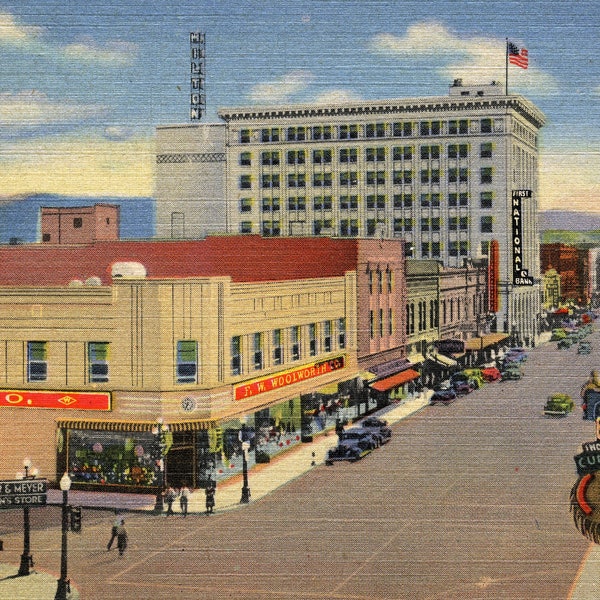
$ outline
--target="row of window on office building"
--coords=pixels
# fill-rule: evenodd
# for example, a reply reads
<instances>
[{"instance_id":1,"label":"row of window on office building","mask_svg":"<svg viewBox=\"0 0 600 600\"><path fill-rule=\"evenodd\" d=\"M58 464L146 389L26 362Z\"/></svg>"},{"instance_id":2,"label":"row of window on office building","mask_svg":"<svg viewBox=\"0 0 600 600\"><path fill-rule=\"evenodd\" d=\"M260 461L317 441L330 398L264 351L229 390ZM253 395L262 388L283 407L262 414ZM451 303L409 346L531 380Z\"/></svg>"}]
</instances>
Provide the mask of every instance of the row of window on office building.
<instances>
[{"instance_id":1,"label":"row of window on office building","mask_svg":"<svg viewBox=\"0 0 600 600\"><path fill-rule=\"evenodd\" d=\"M388 147L383 146L379 147L368 147L364 149L364 157L367 162L385 162L388 156ZM396 162L412 160L415 155L415 146L392 146L391 151L392 160ZM358 163L362 148L339 148L338 153L338 159L341 164ZM470 156L470 144L448 144L446 154L448 159L466 158ZM334 149L312 149L312 164L333 164ZM442 145L421 145L419 148L421 160L437 160L441 158L442 152ZM307 151L303 149L292 149L285 153L287 165L302 165L306 164ZM260 156L260 165L265 166L279 166L281 162L281 151L261 151ZM493 158L493 142L484 142L480 144L479 158ZM253 160L252 152L246 151L239 154L239 166L252 166Z\"/></svg>"},{"instance_id":2,"label":"row of window on office building","mask_svg":"<svg viewBox=\"0 0 600 600\"><path fill-rule=\"evenodd\" d=\"M240 129L239 138L240 143L252 143L255 133L259 142L301 141L318 141L334 139L344 140L346 139L426 136L449 135L467 135L471 133L472 125L478 123L479 133L493 133L494 122L492 118L484 118L476 120L465 119L444 121L440 120L425 120L417 122L410 121L396 122L382 122L359 124L300 126L263 128L256 130L248 128Z\"/></svg>"}]
</instances>

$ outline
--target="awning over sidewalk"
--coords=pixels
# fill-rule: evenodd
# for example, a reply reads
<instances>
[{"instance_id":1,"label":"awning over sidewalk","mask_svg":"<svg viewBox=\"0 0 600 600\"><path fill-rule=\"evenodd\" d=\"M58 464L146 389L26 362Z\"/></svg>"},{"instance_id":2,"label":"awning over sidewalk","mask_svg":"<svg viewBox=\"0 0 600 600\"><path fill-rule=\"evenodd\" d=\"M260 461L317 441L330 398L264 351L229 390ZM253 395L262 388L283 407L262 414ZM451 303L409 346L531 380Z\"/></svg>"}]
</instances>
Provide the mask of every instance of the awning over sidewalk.
<instances>
[{"instance_id":1,"label":"awning over sidewalk","mask_svg":"<svg viewBox=\"0 0 600 600\"><path fill-rule=\"evenodd\" d=\"M441 365L446 367L450 367L457 366L458 363L454 359L444 355L437 353L428 355L428 359L432 360L437 363Z\"/></svg>"},{"instance_id":2,"label":"awning over sidewalk","mask_svg":"<svg viewBox=\"0 0 600 600\"><path fill-rule=\"evenodd\" d=\"M469 339L465 343L465 350L480 350L498 343L508 338L510 336L506 333L499 332L501 333L492 333L486 334L482 336Z\"/></svg>"},{"instance_id":3,"label":"awning over sidewalk","mask_svg":"<svg viewBox=\"0 0 600 600\"><path fill-rule=\"evenodd\" d=\"M374 382L369 384L371 388L381 392L387 391L414 379L420 377L420 373L412 369L407 369L394 375Z\"/></svg>"},{"instance_id":4,"label":"awning over sidewalk","mask_svg":"<svg viewBox=\"0 0 600 600\"><path fill-rule=\"evenodd\" d=\"M156 422L142 422L114 421L71 419L62 419L57 421L57 427L69 429L99 430L106 431L133 432L152 432L152 429L156 426ZM197 421L171 422L165 423L172 432L183 431L194 431L207 430L216 426L215 420L199 420Z\"/></svg>"}]
</instances>

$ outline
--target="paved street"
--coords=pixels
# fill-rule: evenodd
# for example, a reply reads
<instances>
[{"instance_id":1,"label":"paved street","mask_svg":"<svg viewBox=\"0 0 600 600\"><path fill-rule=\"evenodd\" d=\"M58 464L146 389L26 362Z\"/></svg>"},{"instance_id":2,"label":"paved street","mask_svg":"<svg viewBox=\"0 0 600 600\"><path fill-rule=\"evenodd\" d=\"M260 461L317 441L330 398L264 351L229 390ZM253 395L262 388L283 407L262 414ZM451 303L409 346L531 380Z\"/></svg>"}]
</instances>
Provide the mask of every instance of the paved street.
<instances>
[{"instance_id":1,"label":"paved street","mask_svg":"<svg viewBox=\"0 0 600 600\"><path fill-rule=\"evenodd\" d=\"M115 598L141 599L207 598L355 600L424 599L588 600L583 596L573 596L573 583L591 544L575 529L569 510L569 491L576 478L573 459L581 442L594 439L594 424L582 420L580 408L566 418L548 418L541 415L545 398L552 392L569 392L578 404L578 389L595 364L600 334L591 336L596 351L589 356L577 356L574 350L558 352L553 342L531 351L523 381L492 383L449 406L428 406L395 425L393 440L358 463L316 467L272 493L236 510L222 511L212 516L156 517L140 512L126 514L130 545L124 558L105 550L113 515L105 511L86 509L83 534L69 536L69 571L84 600ZM59 524L59 508L49 507L36 517L31 549L39 569L58 572L60 536L56 528L38 529L40 522ZM4 534L3 562L18 563L22 545L21 532Z\"/></svg>"}]
</instances>

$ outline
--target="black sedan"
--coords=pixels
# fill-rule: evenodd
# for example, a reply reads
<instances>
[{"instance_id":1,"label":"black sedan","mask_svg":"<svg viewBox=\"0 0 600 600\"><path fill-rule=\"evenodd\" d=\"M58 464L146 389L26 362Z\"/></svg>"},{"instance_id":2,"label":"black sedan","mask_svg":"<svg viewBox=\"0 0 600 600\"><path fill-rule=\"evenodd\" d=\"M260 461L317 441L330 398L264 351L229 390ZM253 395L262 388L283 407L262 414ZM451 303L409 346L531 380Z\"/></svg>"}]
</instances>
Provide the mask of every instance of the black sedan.
<instances>
[{"instance_id":1,"label":"black sedan","mask_svg":"<svg viewBox=\"0 0 600 600\"><path fill-rule=\"evenodd\" d=\"M386 420L372 416L364 419L360 424L361 428L369 430L378 436L380 445L390 441L392 435L392 431Z\"/></svg>"},{"instance_id":2,"label":"black sedan","mask_svg":"<svg viewBox=\"0 0 600 600\"><path fill-rule=\"evenodd\" d=\"M433 405L437 403L448 404L453 403L457 396L456 393L453 389L442 389L434 391L429 403Z\"/></svg>"}]
</instances>

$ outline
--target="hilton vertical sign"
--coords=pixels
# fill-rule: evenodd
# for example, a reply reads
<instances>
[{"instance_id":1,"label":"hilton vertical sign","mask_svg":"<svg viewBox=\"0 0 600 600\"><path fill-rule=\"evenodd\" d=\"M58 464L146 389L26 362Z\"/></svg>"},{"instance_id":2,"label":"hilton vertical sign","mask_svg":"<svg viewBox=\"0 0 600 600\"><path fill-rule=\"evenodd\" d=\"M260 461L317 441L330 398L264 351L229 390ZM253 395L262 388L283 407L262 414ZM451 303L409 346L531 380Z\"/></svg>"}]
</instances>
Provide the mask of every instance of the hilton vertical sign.
<instances>
[{"instance_id":1,"label":"hilton vertical sign","mask_svg":"<svg viewBox=\"0 0 600 600\"><path fill-rule=\"evenodd\" d=\"M204 91L205 71L205 34L200 32L192 32L190 35L190 70L191 74L190 79L190 120L200 120L206 108L206 100Z\"/></svg>"},{"instance_id":2,"label":"hilton vertical sign","mask_svg":"<svg viewBox=\"0 0 600 600\"><path fill-rule=\"evenodd\" d=\"M533 277L529 276L528 271L523 265L522 230L522 200L531 198L532 194L532 190L512 190L512 234L513 256L513 284L517 286L533 286L534 282Z\"/></svg>"}]
</instances>

